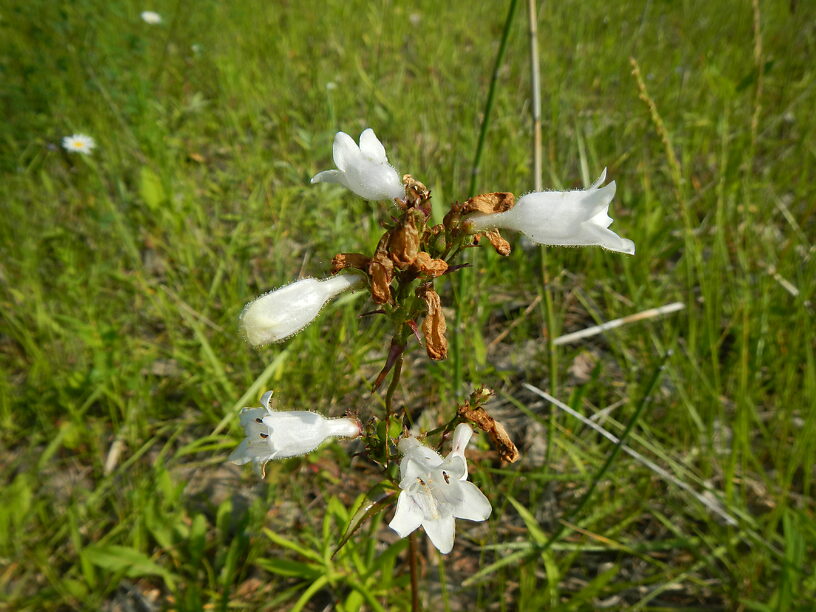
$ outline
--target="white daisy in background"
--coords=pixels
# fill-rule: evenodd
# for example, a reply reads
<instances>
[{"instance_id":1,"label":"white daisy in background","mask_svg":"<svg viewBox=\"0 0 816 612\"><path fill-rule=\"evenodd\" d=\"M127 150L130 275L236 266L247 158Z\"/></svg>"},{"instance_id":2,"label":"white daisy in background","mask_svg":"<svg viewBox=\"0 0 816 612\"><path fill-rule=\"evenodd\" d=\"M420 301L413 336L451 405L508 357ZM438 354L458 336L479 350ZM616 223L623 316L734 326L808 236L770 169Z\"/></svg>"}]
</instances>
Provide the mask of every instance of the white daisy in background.
<instances>
[{"instance_id":1,"label":"white daisy in background","mask_svg":"<svg viewBox=\"0 0 816 612\"><path fill-rule=\"evenodd\" d=\"M75 134L73 135L64 137L62 140L62 145L64 149L70 153L78 153L86 155L89 155L95 147L96 143L92 137L82 134Z\"/></svg>"},{"instance_id":2,"label":"white daisy in background","mask_svg":"<svg viewBox=\"0 0 816 612\"><path fill-rule=\"evenodd\" d=\"M152 11L142 11L141 16L142 20L148 24L153 25L161 24L162 20L161 15L156 12Z\"/></svg>"}]
</instances>

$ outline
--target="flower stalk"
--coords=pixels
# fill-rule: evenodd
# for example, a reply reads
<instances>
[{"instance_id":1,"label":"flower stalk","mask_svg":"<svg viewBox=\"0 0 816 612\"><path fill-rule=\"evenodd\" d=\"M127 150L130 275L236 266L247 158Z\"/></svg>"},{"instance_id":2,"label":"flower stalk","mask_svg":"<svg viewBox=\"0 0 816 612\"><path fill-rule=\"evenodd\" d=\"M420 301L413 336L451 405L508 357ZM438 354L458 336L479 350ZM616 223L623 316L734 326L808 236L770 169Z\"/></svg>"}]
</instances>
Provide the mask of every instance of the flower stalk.
<instances>
[{"instance_id":1,"label":"flower stalk","mask_svg":"<svg viewBox=\"0 0 816 612\"><path fill-rule=\"evenodd\" d=\"M502 258L510 254L513 246L501 230L520 232L541 245L596 245L623 253L634 254L634 243L607 229L613 220L607 214L616 189L614 180L604 187L606 172L588 189L568 191L537 191L517 198L513 193L500 191L478 194L451 205L439 225L431 222L431 190L411 175L400 176L389 162L383 146L370 128L363 131L357 143L343 131L336 134L332 152L336 168L315 174L311 183L337 183L367 200L385 200L393 203L374 251L338 253L332 259L329 278L305 278L258 297L246 306L239 320L247 341L255 347L285 340L315 321L324 306L345 291L366 290L371 302L362 315L379 314L388 317L392 333L383 365L372 384L372 392L378 392L389 375L382 412L367 415L365 430L355 416L329 418L307 411L273 411L269 405L271 393L264 395L260 408L244 408L239 418L247 436L229 458L239 464L251 462L262 471L266 461L303 455L316 450L329 439L362 437L365 456L382 470L382 485L399 492L389 526L401 537L407 537L413 610L419 609L416 531L421 527L440 554L448 554L454 546L456 519L480 523L490 517L493 507L485 494L469 479L466 449L476 427L486 433L495 450L498 463L517 462L521 456L505 427L490 414L488 404L493 392L479 385L464 403L439 416L444 424L427 432L417 431L407 410L397 406L396 398L406 363L406 352L413 349L412 333L433 362L447 359L449 351L443 287L446 279L470 264L459 257L469 249L489 246ZM455 390L461 376L461 359L455 359ZM451 448L445 457L438 452L450 438ZM458 329L462 310L457 308L454 328ZM454 356L459 355L459 340L454 336ZM461 297L463 284L458 282L457 296ZM340 546L354 533L348 531ZM393 443L400 457L392 453Z\"/></svg>"}]
</instances>

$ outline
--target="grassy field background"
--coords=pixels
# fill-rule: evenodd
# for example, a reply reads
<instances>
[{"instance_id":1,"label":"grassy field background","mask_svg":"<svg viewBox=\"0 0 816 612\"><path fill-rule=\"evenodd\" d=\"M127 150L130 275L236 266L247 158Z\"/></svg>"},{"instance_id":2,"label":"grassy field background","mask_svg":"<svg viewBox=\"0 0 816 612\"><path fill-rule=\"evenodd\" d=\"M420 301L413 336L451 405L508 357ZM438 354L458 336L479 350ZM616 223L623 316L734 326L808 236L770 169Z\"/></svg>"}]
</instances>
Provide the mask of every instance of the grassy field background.
<instances>
[{"instance_id":1,"label":"grassy field background","mask_svg":"<svg viewBox=\"0 0 816 612\"><path fill-rule=\"evenodd\" d=\"M236 317L249 298L303 275L324 276L335 252L372 249L389 210L332 186L307 184L315 172L331 167L332 134L374 128L395 166L428 184L438 209L469 196L470 172L507 5L500 2L375 1L227 2L11 2L0 10L0 198L0 607L11 610L281 609L406 610L411 604L405 544L386 528L391 510L367 524L332 560L357 498L377 481L377 470L333 444L308 457L269 464L265 481L224 461L241 436L236 413L271 387L280 406L338 415L350 408L365 416L381 411L382 397L367 390L388 349L384 324L356 315L372 307L363 297L345 297L326 309L317 323L284 344L253 351L238 336ZM470 453L472 478L491 499L495 513L485 524L459 523L455 551L443 559L422 542L422 600L429 609L689 609L812 610L815 596L816 361L813 327L815 266L816 8L810 1L542 2L539 21L546 187L567 189L588 185L605 167L618 186L612 228L638 245L634 258L596 249L526 248L518 241L507 260L486 249L473 254L456 296L451 283L440 284L459 349L447 362L429 363L418 346L410 353L397 401L432 424L445 417L476 384L497 390L492 409L520 443L522 462L502 467L482 438ZM520 3L500 70L476 191L532 191L529 61L525 5ZM521 384L546 390L616 435L645 402L627 444L665 471L658 472L623 452L600 474L615 445ZM555 348L557 335L679 300L686 309ZM95 137L98 147L87 159L60 150L60 138L77 131ZM138 17L145 8L160 12L164 23L151 27ZM640 66L642 85L632 74L631 56Z\"/></svg>"}]
</instances>

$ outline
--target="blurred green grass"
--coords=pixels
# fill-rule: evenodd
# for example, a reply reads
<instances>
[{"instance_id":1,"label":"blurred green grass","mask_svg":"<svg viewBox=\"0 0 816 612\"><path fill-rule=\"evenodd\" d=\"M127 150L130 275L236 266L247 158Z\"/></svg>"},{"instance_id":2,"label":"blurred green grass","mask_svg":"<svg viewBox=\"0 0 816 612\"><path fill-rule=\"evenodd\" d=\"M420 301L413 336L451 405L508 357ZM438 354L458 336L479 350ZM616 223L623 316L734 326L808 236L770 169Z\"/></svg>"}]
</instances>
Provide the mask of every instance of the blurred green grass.
<instances>
[{"instance_id":1,"label":"blurred green grass","mask_svg":"<svg viewBox=\"0 0 816 612\"><path fill-rule=\"evenodd\" d=\"M369 307L362 298L343 299L287 344L253 352L241 341L234 321L246 300L302 275L324 276L333 253L371 249L386 210L330 186L309 186L313 173L330 167L332 134L374 127L396 167L431 186L437 206L466 198L483 105L506 8L501 2L169 2L147 7L131 2L11 2L0 13L2 220L0 224L0 442L0 602L10 609L118 609L141 598L174 609L218 608L407 609L405 548L376 520L331 561L356 497L377 476L331 445L317 456L271 465L265 482L221 463L238 440L236 410L272 387L281 405L338 414L347 409L376 414L381 400L365 391L387 348L379 322L356 315ZM464 388L453 387L455 362L428 363L417 349L399 398L413 413L444 414L477 382L499 390L496 407L523 445L523 462L502 468L478 451L473 476L496 508L486 526L460 525L455 552L443 562L431 555L422 588L426 603L452 609L712 608L771 610L808 609L814 598L814 471L816 368L814 361L814 68L816 12L810 2L759 2L762 46L757 56L751 3L598 1L542 4L539 27L544 106L545 184L556 189L584 186L606 166L618 185L613 230L637 242L637 255L630 258L594 249L515 250L508 259L480 251L465 274L460 335ZM529 62L524 11L519 11L501 70L477 190L531 191ZM618 458L581 514L570 514L613 445L551 409L519 385L524 381L548 390L588 416L610 406L602 425L619 435L662 354L673 351L657 390L629 442L682 481L718 499L739 524L729 527L698 502L624 454ZM549 354L546 338L678 300L687 304L683 313L629 325ZM630 71L635 57L680 165L675 177L659 134ZM76 131L95 137L98 147L89 159L60 151L60 138ZM539 555L538 538L555 532L563 520L572 525L566 537ZM552 329L542 299L544 269L553 301ZM164 23L149 27L138 16L146 8L162 13ZM524 551L502 567L477 575L513 551ZM452 289L443 285L443 300L453 306Z\"/></svg>"}]
</instances>

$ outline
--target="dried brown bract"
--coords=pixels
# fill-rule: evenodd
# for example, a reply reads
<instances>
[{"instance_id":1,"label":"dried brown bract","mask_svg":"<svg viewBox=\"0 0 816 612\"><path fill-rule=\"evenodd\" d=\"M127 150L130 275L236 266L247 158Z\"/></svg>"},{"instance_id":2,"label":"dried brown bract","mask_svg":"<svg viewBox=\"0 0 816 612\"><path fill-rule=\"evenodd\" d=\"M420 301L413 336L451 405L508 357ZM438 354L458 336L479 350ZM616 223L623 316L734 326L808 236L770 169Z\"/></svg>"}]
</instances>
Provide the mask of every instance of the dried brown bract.
<instances>
[{"instance_id":1,"label":"dried brown bract","mask_svg":"<svg viewBox=\"0 0 816 612\"><path fill-rule=\"evenodd\" d=\"M426 344L426 351L429 358L433 360L441 360L447 358L448 346L446 335L446 324L439 296L435 291L430 283L426 283L417 288L416 295L425 302L427 311L422 326L422 330Z\"/></svg>"},{"instance_id":2,"label":"dried brown bract","mask_svg":"<svg viewBox=\"0 0 816 612\"><path fill-rule=\"evenodd\" d=\"M391 232L390 238L388 242L388 252L391 259L397 268L402 270L408 268L414 261L419 250L420 237L416 215L421 214L414 211L408 211L402 218L399 226Z\"/></svg>"},{"instance_id":3,"label":"dried brown bract","mask_svg":"<svg viewBox=\"0 0 816 612\"><path fill-rule=\"evenodd\" d=\"M376 304L384 304L391 301L391 294L390 285L393 278L393 272L394 268L393 263L384 250L378 250L374 257L371 259L367 269L370 279L370 287L372 299Z\"/></svg>"},{"instance_id":4,"label":"dried brown bract","mask_svg":"<svg viewBox=\"0 0 816 612\"><path fill-rule=\"evenodd\" d=\"M414 270L421 276L434 278L440 276L446 272L448 268L448 264L443 259L434 259L426 252L420 251L417 255L411 267Z\"/></svg>"},{"instance_id":5,"label":"dried brown bract","mask_svg":"<svg viewBox=\"0 0 816 612\"><path fill-rule=\"evenodd\" d=\"M500 460L509 463L513 463L519 460L521 456L517 448L509 436L505 428L488 413L483 407L472 408L468 402L459 407L458 411L461 417L473 423L478 427L487 433L497 451Z\"/></svg>"},{"instance_id":6,"label":"dried brown bract","mask_svg":"<svg viewBox=\"0 0 816 612\"><path fill-rule=\"evenodd\" d=\"M353 268L365 271L367 271L370 260L369 256L359 253L339 253L332 258L331 274L335 274L341 270L348 268Z\"/></svg>"},{"instance_id":7,"label":"dried brown bract","mask_svg":"<svg viewBox=\"0 0 816 612\"><path fill-rule=\"evenodd\" d=\"M462 214L476 212L484 214L489 214L505 212L513 207L515 203L515 199L513 194L509 192L495 192L475 196L467 200L462 206Z\"/></svg>"},{"instance_id":8,"label":"dried brown bract","mask_svg":"<svg viewBox=\"0 0 816 612\"><path fill-rule=\"evenodd\" d=\"M511 249L509 242L501 236L498 230L494 229L484 232L483 234L491 244L497 253L502 256L509 256Z\"/></svg>"},{"instance_id":9,"label":"dried brown bract","mask_svg":"<svg viewBox=\"0 0 816 612\"><path fill-rule=\"evenodd\" d=\"M406 191L406 197L410 205L416 206L430 199L430 190L422 183L413 178L410 174L405 174L402 178Z\"/></svg>"}]
</instances>

